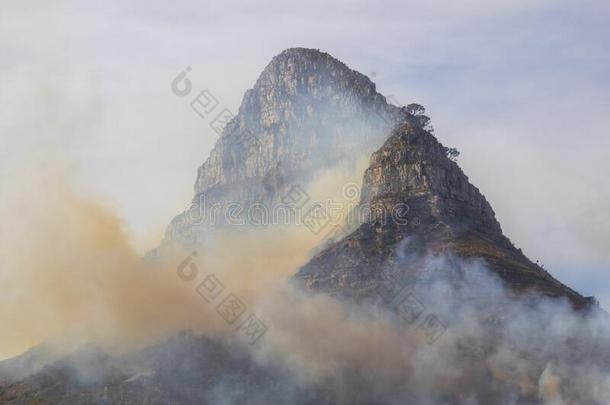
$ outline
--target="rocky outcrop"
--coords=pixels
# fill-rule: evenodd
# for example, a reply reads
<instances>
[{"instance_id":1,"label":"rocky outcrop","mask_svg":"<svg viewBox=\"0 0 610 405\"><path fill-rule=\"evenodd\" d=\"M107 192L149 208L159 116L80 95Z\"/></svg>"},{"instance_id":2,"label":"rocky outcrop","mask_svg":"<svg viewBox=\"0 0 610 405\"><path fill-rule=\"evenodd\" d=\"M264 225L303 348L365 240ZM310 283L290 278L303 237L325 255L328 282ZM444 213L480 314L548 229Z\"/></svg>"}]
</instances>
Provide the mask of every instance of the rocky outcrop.
<instances>
[{"instance_id":1,"label":"rocky outcrop","mask_svg":"<svg viewBox=\"0 0 610 405\"><path fill-rule=\"evenodd\" d=\"M207 206L235 204L245 208L257 203L269 206L279 201L291 184L306 181L318 172L353 156L355 152L372 151L381 145L388 131L397 120L410 120L410 115L388 103L368 77L351 69L328 54L313 49L296 48L286 50L274 58L264 70L253 87L245 93L238 113L226 126L207 160L198 170L193 203L198 204L204 199ZM166 240L176 240L182 243L194 242L200 236L205 224L190 220L183 213L174 218L166 233ZM223 225L216 220L215 226Z\"/></svg>"},{"instance_id":2,"label":"rocky outcrop","mask_svg":"<svg viewBox=\"0 0 610 405\"><path fill-rule=\"evenodd\" d=\"M495 235L501 235L501 228L490 205L476 187L469 183L468 179L455 162L447 157L446 150L430 133L408 124L404 124L397 128L383 146L372 155L369 167L364 174L361 203L390 208L397 203L407 203L411 211L410 215L424 223L441 223L453 229L465 226ZM387 208L382 212L391 212Z\"/></svg>"},{"instance_id":3,"label":"rocky outcrop","mask_svg":"<svg viewBox=\"0 0 610 405\"><path fill-rule=\"evenodd\" d=\"M310 179L319 171L365 150L372 153L369 167L364 173L359 206L352 212L364 221L351 233L322 250L295 274L295 280L311 290L360 301L376 298L388 272L400 286L417 285L427 289L434 276L426 262L432 255L481 260L499 277L516 300L494 299L493 307L480 304L484 330L476 340L470 331L449 346L448 360L424 349L416 354L414 365L432 366L442 360L440 367L450 369L451 375L441 370L429 374L435 378L418 378L419 369L408 378L390 379L384 363L380 374L370 374L367 365L359 360L350 364L342 354L335 358L327 345L320 346L341 371L337 378L305 385L299 372L267 360L256 360L244 346L185 333L147 349L114 356L91 347L76 352L55 362L41 348L0 364L0 402L10 404L39 403L57 404L160 403L192 404L207 403L288 403L303 404L370 403L537 403L538 386L526 387L530 375L544 375L550 362L562 357L574 377L573 364L584 356L577 350L567 355L551 344L547 358L537 354L548 345L501 346L502 329L498 327L514 305L513 315L531 302L520 297L543 296L567 299L576 309L591 308L593 300L574 292L531 261L504 236L490 204L431 133L423 129L420 120L403 109L388 104L368 78L321 51L300 48L286 50L272 60L251 90L247 90L238 114L227 125L207 161L200 167L195 185L195 204L205 195L205 204L270 205L280 200L292 184ZM205 224L195 211L190 219L187 212L177 216L168 227L165 243L195 244L208 227L222 224ZM459 298L474 296L459 290L480 288L467 277L449 274L452 289L440 297L444 307L453 309L452 295ZM401 299L408 306L391 308L411 325L421 313L412 313L432 299ZM493 360L514 351L517 363L501 362L500 373L496 377ZM423 401L416 391L429 380L441 381ZM404 347L390 347L392 355L414 350L408 338ZM538 357L539 366L526 368L524 360ZM324 341L324 330L312 330L312 334ZM433 329L425 319L416 329L428 326L427 333ZM563 331L550 342L564 341ZM453 273L454 266L443 266L442 271ZM519 328L517 342L526 330ZM585 359L586 371L594 367ZM594 346L586 343L587 352ZM599 403L583 401L569 403Z\"/></svg>"},{"instance_id":4,"label":"rocky outcrop","mask_svg":"<svg viewBox=\"0 0 610 405\"><path fill-rule=\"evenodd\" d=\"M208 160L199 169L195 187L196 195L218 186L234 184L245 179L262 178L278 167L287 172L309 168L316 165L333 163L337 158L345 158L349 146L357 146L366 141L365 136L371 135L380 140L382 135L379 131L385 129L384 120L391 120L398 109L387 104L385 98L376 91L375 85L365 76L351 69L329 55L316 50L298 48L286 50L274 58L261 74L254 87L245 93L238 115L228 124ZM359 129L362 123L366 126L364 130Z\"/></svg>"},{"instance_id":5,"label":"rocky outcrop","mask_svg":"<svg viewBox=\"0 0 610 405\"><path fill-rule=\"evenodd\" d=\"M593 300L582 296L557 281L547 272L531 261L505 237L490 205L477 188L472 185L457 164L447 156L447 149L431 134L421 128L405 123L394 129L390 137L380 149L372 154L370 165L364 174L360 210L365 210L367 220L354 232L320 253L298 271L296 277L311 288L339 295L354 297L369 297L381 283L383 270L393 268L404 283L415 280L422 270L424 257L450 252L466 259L478 258L484 260L506 283L514 293L535 292L547 296L568 298L576 308L590 307ZM408 238L415 242L409 245L410 260L396 268L397 257L406 253L398 251L400 242Z\"/></svg>"},{"instance_id":6,"label":"rocky outcrop","mask_svg":"<svg viewBox=\"0 0 610 405\"><path fill-rule=\"evenodd\" d=\"M205 163L199 168L195 185L194 208L177 215L169 225L162 246L173 241L182 245L201 244L210 229L226 225L226 207L240 207L240 216L250 207L261 204L269 208L280 202L294 184L304 184L321 171L364 152L372 153L370 164L364 175L359 213L366 212L364 223L350 235L322 251L297 273L296 278L317 289L354 296L365 295L378 284L380 271L395 259L397 244L408 236L417 237L420 255L450 251L464 258L482 258L516 291L536 291L552 297L568 297L576 307L587 307L591 302L560 283L526 257L505 237L490 205L453 160L448 157L446 148L429 132L423 129L420 120L405 109L389 104L369 79L326 53L313 49L296 48L286 50L272 59L251 89L246 92L237 115L229 121ZM412 268L400 272L405 278L415 277ZM211 218L205 214L214 212L214 207L220 207L221 213ZM405 216L397 221L394 214Z\"/></svg>"}]
</instances>

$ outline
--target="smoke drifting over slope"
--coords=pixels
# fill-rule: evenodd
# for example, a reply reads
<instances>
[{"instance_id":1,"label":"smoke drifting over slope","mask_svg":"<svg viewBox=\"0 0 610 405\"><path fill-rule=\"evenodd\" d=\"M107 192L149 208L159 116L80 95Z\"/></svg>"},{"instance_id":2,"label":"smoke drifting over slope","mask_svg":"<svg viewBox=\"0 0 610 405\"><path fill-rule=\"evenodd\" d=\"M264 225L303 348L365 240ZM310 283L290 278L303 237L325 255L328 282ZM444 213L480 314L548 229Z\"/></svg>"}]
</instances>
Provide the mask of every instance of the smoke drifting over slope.
<instances>
[{"instance_id":1,"label":"smoke drifting over slope","mask_svg":"<svg viewBox=\"0 0 610 405\"><path fill-rule=\"evenodd\" d=\"M3 184L0 239L1 275L5 291L0 308L0 356L14 355L47 340L62 355L90 343L112 354L130 352L152 345L183 330L214 337L242 356L241 369L225 369L216 365L234 364L220 346L203 357L201 366L219 370L216 383L204 386L198 382L179 393L194 402L241 403L246 389L249 403L265 403L279 384L281 395L306 404L309 397L298 398L299 389L317 392L318 403L516 404L607 404L610 397L610 331L605 313L576 314L566 302L514 295L479 261L463 261L449 253L414 257L411 248L418 240L407 238L401 241L394 265L383 270L389 274L417 261L422 276L409 285L399 285L400 297L411 295L425 311L410 321L381 296L360 302L346 301L302 289L288 280L321 241L305 227L231 228L209 234L205 246L195 252L177 250L155 265L141 259L134 249L120 219L95 197L73 189L63 161L52 156L38 176L21 176ZM245 342L234 324L228 325L212 303L206 302L196 289L209 274L213 274L270 328L253 346ZM117 375L94 374L101 403L107 387L122 387L137 381L153 381L155 390L175 386L177 377L163 371L162 361L155 369L139 368L143 360L127 356L126 362L116 361ZM363 170L352 172L337 170L324 173L305 187L313 199L336 196L345 181L359 181ZM432 342L421 323L430 314L434 313L447 329ZM276 382L250 386L248 370L267 370ZM98 362L74 362L81 374L90 376ZM188 259L194 266L192 281L179 272L179 265ZM161 346L153 346L152 352L175 355L181 348ZM181 349L198 360L197 345Z\"/></svg>"},{"instance_id":2,"label":"smoke drifting over slope","mask_svg":"<svg viewBox=\"0 0 610 405\"><path fill-rule=\"evenodd\" d=\"M296 268L307 260L310 250L320 241L305 228L268 229L218 233L206 250L196 253L197 279L189 283L180 278L175 268L188 252L180 252L163 265L150 265L135 254L119 222L102 204L76 195L62 179L46 179L43 195L13 194L24 198L9 206L20 209L2 212L11 214L11 233L2 233L3 283L7 288L0 314L2 324L9 326L2 335L3 355L11 355L52 337L65 353L89 341L115 351L142 347L185 329L231 340L238 335L194 289L205 274L214 274L271 328L254 346L236 342L236 350L249 352L253 363L272 369L286 369L285 386L325 387L325 392L340 403L360 401L481 404L542 403L552 404L603 403L610 397L610 375L608 371L609 330L605 314L574 314L567 303L532 297L514 297L487 271L484 262L465 262L450 255L425 257L424 277L405 288L448 327L446 332L431 345L417 323L410 323L383 304L381 297L377 302L342 302L328 296L305 292L287 280ZM404 240L397 259L396 268L411 263L410 245L417 241ZM242 384L236 380L214 390L235 390Z\"/></svg>"},{"instance_id":3,"label":"smoke drifting over slope","mask_svg":"<svg viewBox=\"0 0 610 405\"><path fill-rule=\"evenodd\" d=\"M316 383L324 382L335 387L348 387L340 403L375 401L387 403L430 403L497 404L530 403L566 404L579 403L606 403L610 397L610 377L608 365L609 330L607 317L604 313L585 317L571 311L569 303L552 301L538 297L516 298L502 287L500 280L490 274L483 263L463 261L448 255L426 257L428 276L405 288L425 305L425 311L433 311L447 326L447 331L433 343L429 342L419 320L410 324L399 316L370 303L347 305L324 296L291 298L293 313L283 320L273 318L274 332L264 343L271 353L280 348L284 361Z\"/></svg>"}]
</instances>

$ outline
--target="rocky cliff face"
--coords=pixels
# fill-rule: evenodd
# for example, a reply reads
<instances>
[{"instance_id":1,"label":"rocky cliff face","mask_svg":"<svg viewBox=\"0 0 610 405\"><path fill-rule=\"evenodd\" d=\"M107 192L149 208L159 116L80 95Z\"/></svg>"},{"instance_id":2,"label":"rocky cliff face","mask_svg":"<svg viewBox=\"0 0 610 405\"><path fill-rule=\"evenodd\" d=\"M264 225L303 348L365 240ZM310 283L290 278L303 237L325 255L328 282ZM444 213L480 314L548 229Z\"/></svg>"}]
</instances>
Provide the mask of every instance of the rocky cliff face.
<instances>
[{"instance_id":1,"label":"rocky cliff face","mask_svg":"<svg viewBox=\"0 0 610 405\"><path fill-rule=\"evenodd\" d=\"M508 284L514 293L534 292L553 297L566 297L578 308L588 307L592 302L557 281L547 272L529 260L505 237L490 205L477 188L472 185L457 164L447 156L447 149L429 132L405 122L395 128L383 146L372 155L369 168L364 173L360 207L368 219L354 232L317 255L297 273L296 278L304 281L307 286L330 293L355 297L368 297L379 287L384 269L391 269L404 284L416 280L423 268L423 260L428 256L450 252L464 258L481 258ZM401 240L412 239L408 252L399 252ZM409 263L396 263L397 257L406 253L410 255Z\"/></svg>"},{"instance_id":2,"label":"rocky cliff face","mask_svg":"<svg viewBox=\"0 0 610 405\"><path fill-rule=\"evenodd\" d=\"M375 85L365 76L352 70L329 55L315 50L303 49L289 49L274 58L261 74L254 87L246 92L237 116L227 126L208 160L199 169L195 189L196 194L206 192L217 186L234 184L247 179L262 179L279 166L285 172L307 169L315 165L330 164L338 158L345 158L348 146L361 146L367 135L380 139L379 131L386 127L384 119L391 120L397 109L387 104L385 98L377 92ZM360 131L361 124L365 124L365 129Z\"/></svg>"},{"instance_id":3,"label":"rocky cliff face","mask_svg":"<svg viewBox=\"0 0 610 405\"><path fill-rule=\"evenodd\" d=\"M443 303L439 313L453 315L454 340L413 353L414 347L406 335L404 347L389 346L390 357L405 361L409 373L399 379L388 379L386 360L373 374L362 358L353 363L322 343L319 355L341 366L338 378L304 386L299 370L256 359L240 345L184 334L156 346L116 357L91 349L79 350L66 358L43 367L47 358L37 350L0 365L0 402L9 404L208 403L293 403L297 404L378 403L486 403L541 403L538 382L551 372L551 362L569 370L566 389L579 390L578 375L608 369L607 343L595 343L597 352L590 352L596 339L584 340L584 350L573 350L576 340L566 338L567 323L558 320L553 333L536 340L550 312L523 318L523 313L531 310L529 296L542 296L567 299L578 310L592 307L592 301L569 289L527 258L505 237L489 203L447 153L447 149L406 110L388 104L369 79L326 54L315 50L290 49L273 58L251 90L247 90L237 116L229 122L207 160L198 171L194 201L205 195L205 204L274 204L294 182L300 183L357 152L371 151L370 165L363 175L360 203L354 211L365 221L348 235L326 247L297 272L295 280L310 289L365 304L378 296L388 274L402 287L413 285L430 290L435 271L448 273L449 291L435 291L435 299ZM476 317L484 322L461 326L462 312L453 310L455 299L475 297L476 275L458 274L460 265L431 270L430 257L482 260L501 280L510 297L496 297L477 306ZM172 220L165 239L183 244L195 243L211 224L192 222L185 212ZM423 304L411 297L406 308L391 307L392 321L413 323L422 313L412 314ZM570 400L551 403L609 403L579 398L602 397L600 386L593 385ZM435 331L427 316L416 330ZM306 330L324 343L328 337L320 330ZM355 346L359 354L373 341L364 339L363 348L350 341L344 346ZM561 378L550 375L550 386L559 385ZM511 316L519 319L503 329L502 324ZM594 360L607 365L596 369ZM379 307L353 306L358 309Z\"/></svg>"},{"instance_id":4,"label":"rocky cliff face","mask_svg":"<svg viewBox=\"0 0 610 405\"><path fill-rule=\"evenodd\" d=\"M413 253L422 255L450 251L462 257L483 259L516 291L535 290L551 297L568 297L577 308L589 306L591 302L560 283L528 259L505 237L490 205L453 160L447 156L447 149L405 109L389 104L367 77L351 69L328 54L313 49L296 48L285 51L272 59L252 88L246 92L238 113L226 126L206 162L199 168L195 185L195 218L189 210L175 217L168 227L164 243L175 242L185 245L201 243L210 228L225 226L226 217L221 214L211 218L199 213L211 212L214 205L224 208L232 205L241 207L242 212L258 203L270 207L279 203L293 184L303 184L320 172L360 153L372 152L369 168L364 173L359 211L367 220L352 234L321 252L299 271L296 277L311 287L325 291L358 296L374 290L383 269L393 262L399 242L406 237L415 237L419 241ZM401 271L402 277L415 277L415 267ZM407 221L394 220L397 208Z\"/></svg>"},{"instance_id":5,"label":"rocky cliff face","mask_svg":"<svg viewBox=\"0 0 610 405\"><path fill-rule=\"evenodd\" d=\"M492 235L501 235L501 228L490 205L476 187L471 184L456 163L447 157L446 148L442 145L428 132L408 124L404 124L395 130L382 147L372 155L370 165L364 174L361 203L365 204L386 206L402 202L412 207L410 215L423 223L440 223L451 229L456 229L463 226L474 228Z\"/></svg>"},{"instance_id":6,"label":"rocky cliff face","mask_svg":"<svg viewBox=\"0 0 610 405\"><path fill-rule=\"evenodd\" d=\"M388 130L397 120L410 120L409 114L388 103L368 77L350 69L346 65L327 54L313 49L296 48L286 50L274 58L263 71L253 88L246 92L238 113L226 126L206 162L199 168L195 186L194 203L199 204L203 196L207 205L236 203L245 208L258 203L269 206L278 201L292 183L306 181L320 171L353 156L354 152L372 151L381 145ZM167 238L183 243L196 240L205 227L182 214L174 218L167 231Z\"/></svg>"}]
</instances>

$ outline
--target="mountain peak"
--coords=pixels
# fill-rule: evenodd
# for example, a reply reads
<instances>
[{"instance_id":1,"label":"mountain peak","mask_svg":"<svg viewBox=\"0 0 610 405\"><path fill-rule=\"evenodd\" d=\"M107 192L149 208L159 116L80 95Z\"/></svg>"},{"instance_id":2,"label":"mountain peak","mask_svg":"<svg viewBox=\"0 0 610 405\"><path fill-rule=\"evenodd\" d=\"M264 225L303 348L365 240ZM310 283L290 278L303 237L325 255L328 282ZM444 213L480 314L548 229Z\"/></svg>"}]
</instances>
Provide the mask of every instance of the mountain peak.
<instances>
[{"instance_id":1,"label":"mountain peak","mask_svg":"<svg viewBox=\"0 0 610 405\"><path fill-rule=\"evenodd\" d=\"M376 92L376 85L366 76L352 69L329 54L316 49L300 48L289 48L274 57L261 74L252 89L246 92L240 110L240 114L252 113L265 115L265 111L281 108L279 114L286 114L285 106L289 108L306 106L313 107L311 102L321 102L333 107L338 107L336 102L343 98L351 98L346 102L365 104L378 110L386 110L385 106L386 102L385 97ZM271 119L266 123L271 124L279 121L279 117L263 117ZM286 105L278 105L278 101L283 101ZM260 106L260 110L255 109Z\"/></svg>"},{"instance_id":2,"label":"mountain peak","mask_svg":"<svg viewBox=\"0 0 610 405\"><path fill-rule=\"evenodd\" d=\"M279 201L291 184L307 182L319 172L354 158L353 153L369 154L379 147L396 121L409 118L409 114L388 103L385 97L377 92L375 84L366 76L352 69L327 53L314 49L290 48L275 56L265 68L252 88L246 91L237 115L227 123L209 157L198 170L193 201L198 202L204 195L207 203L224 205L236 203L246 207L254 203L270 206ZM174 218L165 235L168 239L193 240L200 231L186 221L183 213Z\"/></svg>"},{"instance_id":3,"label":"mountain peak","mask_svg":"<svg viewBox=\"0 0 610 405\"><path fill-rule=\"evenodd\" d=\"M371 156L370 165L364 173L359 210L366 219L354 232L328 246L298 271L296 278L305 282L308 287L328 293L356 298L370 298L383 281L383 270L394 266L396 259L404 254L403 241L414 241L408 249L413 261L400 266L397 277L407 283L417 277L427 257L450 253L468 260L483 260L516 294L533 292L547 296L568 298L575 308L590 308L594 300L582 296L553 278L548 272L532 262L504 236L491 206L454 161L447 156L447 150L430 132L408 123L395 127L386 142ZM396 208L402 208L397 217Z\"/></svg>"},{"instance_id":4,"label":"mountain peak","mask_svg":"<svg viewBox=\"0 0 610 405\"><path fill-rule=\"evenodd\" d=\"M439 142L431 133L416 126L405 123L393 129L390 136L380 149L372 154L369 167L364 174L361 199L361 204L389 206L399 203L407 204L410 208L409 215L417 219L420 224L441 224L456 231L470 229L496 236L502 236L502 231L491 206L477 188L471 184L456 162L447 156L448 149Z\"/></svg>"},{"instance_id":5,"label":"mountain peak","mask_svg":"<svg viewBox=\"0 0 610 405\"><path fill-rule=\"evenodd\" d=\"M314 61L315 60L319 61L323 60L330 61L344 65L344 64L334 57L328 53L324 52L316 48L294 47L285 49L281 52L272 58L271 64L287 59L310 60Z\"/></svg>"},{"instance_id":6,"label":"mountain peak","mask_svg":"<svg viewBox=\"0 0 610 405\"><path fill-rule=\"evenodd\" d=\"M297 75L307 75L322 74L326 73L330 70L356 76L360 76L367 77L356 71L351 69L345 64L331 55L318 49L302 48L288 48L272 58L270 62L262 72L261 77L272 75L278 76L279 75L283 76L292 74Z\"/></svg>"},{"instance_id":7,"label":"mountain peak","mask_svg":"<svg viewBox=\"0 0 610 405\"><path fill-rule=\"evenodd\" d=\"M307 183L325 170L364 154L371 156L370 167L364 172L360 209L367 204L372 207L368 218L353 233L322 251L299 271L296 277L305 281L307 285L326 291L352 295L374 290L382 269L391 262L401 241L413 236L421 242L418 248L422 255L450 251L463 258L480 258L486 261L514 291L536 290L547 296L570 298L575 307L587 307L591 302L560 283L544 270L532 262L504 236L490 204L447 153L447 149L418 120L423 109L399 108L388 103L368 77L351 69L330 55L315 49L291 48L274 57L261 74L252 89L246 91L237 116L227 124L206 162L199 169L195 187L194 203L200 204L204 195L206 205L226 207L233 204L245 210L257 203L270 208L280 202L292 185ZM199 242L210 227L223 226L224 223L192 223L183 212L175 217L166 232L166 238L186 245ZM383 218L399 205L408 207L406 222ZM403 269L402 276L411 277L414 269Z\"/></svg>"}]
</instances>

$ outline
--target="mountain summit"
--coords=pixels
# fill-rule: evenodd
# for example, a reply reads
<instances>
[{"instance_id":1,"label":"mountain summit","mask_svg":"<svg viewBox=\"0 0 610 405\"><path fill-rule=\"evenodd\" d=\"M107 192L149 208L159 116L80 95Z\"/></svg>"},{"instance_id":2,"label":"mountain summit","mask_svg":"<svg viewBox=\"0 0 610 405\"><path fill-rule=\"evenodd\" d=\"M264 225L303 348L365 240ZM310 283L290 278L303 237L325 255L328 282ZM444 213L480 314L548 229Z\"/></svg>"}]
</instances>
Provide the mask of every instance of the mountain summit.
<instances>
[{"instance_id":1,"label":"mountain summit","mask_svg":"<svg viewBox=\"0 0 610 405\"><path fill-rule=\"evenodd\" d=\"M490 204L454 161L455 151L442 145L428 129L420 105L401 107L388 103L368 78L319 50L294 48L275 56L252 88L246 92L237 115L228 122L209 157L198 170L193 203L199 211L211 205L241 206L277 204L293 188L365 152L370 157L369 167L364 171L359 203L351 212L359 216L357 226L326 245L294 275L293 283L316 295L313 299L301 289L284 284L277 302L265 295L274 323L260 345L248 346L225 336L211 338L184 332L145 349L110 356L91 345L50 364L44 350L35 350L0 364L0 402L10 404L208 403L381 404L596 404L609 403L610 343L593 300L579 295L532 262L505 236ZM210 275L195 287L204 305L211 305L233 333L247 329L245 304L233 293L218 297L225 287ZM231 223L210 223L188 210L172 219L160 249L173 242L188 247L202 245L214 229ZM237 245L228 248L231 255L244 255ZM192 260L191 255L178 266L178 271ZM424 312L433 306L434 314Z\"/></svg>"},{"instance_id":2,"label":"mountain summit","mask_svg":"<svg viewBox=\"0 0 610 405\"><path fill-rule=\"evenodd\" d=\"M449 251L466 258L482 258L515 291L536 291L552 297L566 297L578 308L588 307L593 302L558 282L546 271L532 262L504 236L490 204L449 156L448 151L425 127L411 109L390 104L370 79L326 53L314 49L291 48L275 56L262 72L252 89L246 91L237 115L227 124L208 158L198 170L193 199L198 211L207 211L207 206L236 204L243 208L261 204L269 208L280 202L294 184L304 184L323 171L364 152L372 155L370 165L364 174L360 207L375 207L369 220L342 241L321 252L300 270L296 277L323 291L339 291L343 294L356 295L374 289L381 270L392 259L399 242L406 237L417 237L419 253ZM188 210L174 218L168 227L164 243L175 242L184 245L197 245L211 228L226 225L221 215L214 222L190 218ZM380 210L386 214L401 203L408 208L409 224L402 224L375 216Z\"/></svg>"},{"instance_id":3,"label":"mountain summit","mask_svg":"<svg viewBox=\"0 0 610 405\"><path fill-rule=\"evenodd\" d=\"M386 133L396 121L410 119L409 114L388 103L385 97L376 91L376 86L368 77L351 69L328 54L315 49L293 48L284 51L272 59L251 89L246 91L237 115L227 124L208 158L198 171L193 202L198 204L205 195L205 205L238 203L245 207L256 203L270 205L279 201L293 183L307 181L321 171L352 157L350 151L373 151L382 144ZM195 226L182 214L174 218L167 231L166 240L176 240L182 243L192 243L200 236L202 225Z\"/></svg>"},{"instance_id":4,"label":"mountain summit","mask_svg":"<svg viewBox=\"0 0 610 405\"><path fill-rule=\"evenodd\" d=\"M407 122L395 127L386 143L372 155L369 168L364 173L360 205L367 207L369 220L348 236L321 252L300 270L295 277L305 281L308 286L328 292L337 292L351 296L366 295L379 286L383 269L391 266L399 252L400 242L408 238L416 242L409 245L409 254L424 258L426 254L449 252L465 259L483 259L515 293L532 292L551 297L563 297L569 299L576 308L588 308L594 299L584 297L559 282L543 269L532 262L504 236L491 206L477 188L471 184L456 162L448 157L448 150L430 133ZM423 267L420 261L415 260L399 269L397 277L404 280L416 278ZM389 215L396 206L406 207L405 221L397 221Z\"/></svg>"}]
</instances>

